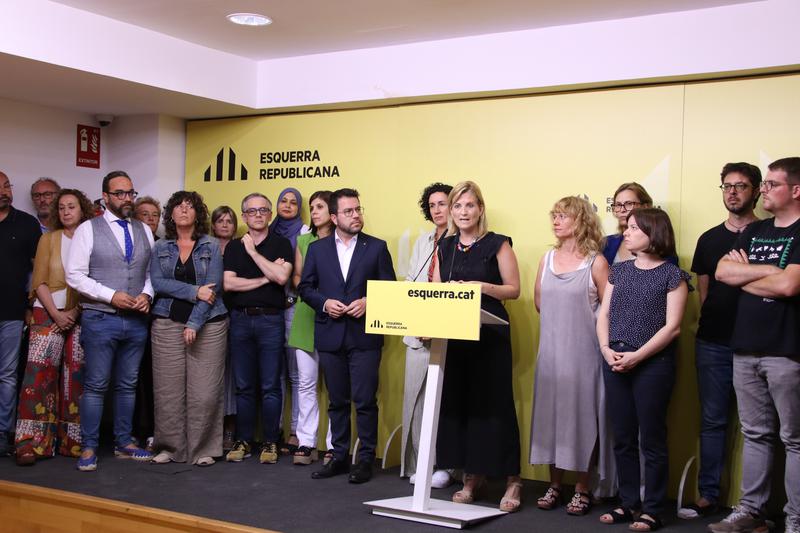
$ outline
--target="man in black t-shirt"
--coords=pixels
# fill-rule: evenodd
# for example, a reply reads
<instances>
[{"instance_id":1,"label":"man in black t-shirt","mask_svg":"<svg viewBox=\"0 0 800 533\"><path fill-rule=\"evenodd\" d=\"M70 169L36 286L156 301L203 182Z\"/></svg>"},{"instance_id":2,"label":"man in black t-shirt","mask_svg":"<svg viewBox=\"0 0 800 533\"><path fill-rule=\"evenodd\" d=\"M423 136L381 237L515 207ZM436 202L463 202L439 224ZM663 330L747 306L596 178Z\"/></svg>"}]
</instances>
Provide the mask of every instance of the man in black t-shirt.
<instances>
[{"instance_id":1,"label":"man in black t-shirt","mask_svg":"<svg viewBox=\"0 0 800 533\"><path fill-rule=\"evenodd\" d=\"M702 234L698 240L691 269L697 274L699 298L702 308L696 337L695 354L699 398L701 407L700 464L698 479L700 498L678 513L681 518L696 518L716 511L720 496L720 480L725 458L725 446L730 404L733 393L733 352L730 346L740 289L718 282L714 276L717 264L734 246L739 235L751 222L757 220L753 212L759 197L759 189L762 178L759 168L745 162L725 164L721 174L722 201L729 214L725 221Z\"/></svg>"},{"instance_id":2,"label":"man in black t-shirt","mask_svg":"<svg viewBox=\"0 0 800 533\"><path fill-rule=\"evenodd\" d=\"M718 281L741 288L731 346L734 351L734 385L744 440L740 503L727 518L708 527L713 532L752 531L766 526L762 513L770 495L773 454L778 438L783 441L786 453L785 485L787 495L785 532L800 532L800 156L777 160L769 165L769 171L761 185L764 207L775 217L750 224L740 236L733 250L720 260L716 272Z\"/></svg>"},{"instance_id":3,"label":"man in black t-shirt","mask_svg":"<svg viewBox=\"0 0 800 533\"><path fill-rule=\"evenodd\" d=\"M256 421L256 401L261 401L263 443L260 454L260 462L266 464L277 463L278 455L277 443L280 435L280 419L282 408L281 378L283 361L285 296L284 287L291 275L293 256L291 244L286 238L269 233L268 224L272 215L272 203L261 193L252 193L242 200L242 216L249 230L242 238L231 241L226 247L224 255L224 289L229 293L230 311L230 347L236 390L237 413L236 418L236 443L226 457L227 461L238 462L250 456Z\"/></svg>"},{"instance_id":4,"label":"man in black t-shirt","mask_svg":"<svg viewBox=\"0 0 800 533\"><path fill-rule=\"evenodd\" d=\"M33 261L41 234L38 221L27 213L14 209L13 204L12 184L6 174L0 171L0 250L3 256L0 262L0 294L2 298L0 305L0 456L6 456L10 449L7 435L13 430L13 423L17 402L17 374L18 354L23 332L23 322L27 307L27 289L33 265Z\"/></svg>"}]
</instances>

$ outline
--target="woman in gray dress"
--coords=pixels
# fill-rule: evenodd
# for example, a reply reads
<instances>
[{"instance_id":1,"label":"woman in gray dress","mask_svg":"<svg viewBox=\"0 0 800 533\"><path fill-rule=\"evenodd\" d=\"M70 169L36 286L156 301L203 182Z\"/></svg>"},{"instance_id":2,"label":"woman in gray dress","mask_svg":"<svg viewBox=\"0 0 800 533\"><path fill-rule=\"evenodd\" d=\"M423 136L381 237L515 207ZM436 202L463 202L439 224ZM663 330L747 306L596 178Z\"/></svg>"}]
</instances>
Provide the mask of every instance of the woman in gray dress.
<instances>
[{"instance_id":1,"label":"woman in gray dress","mask_svg":"<svg viewBox=\"0 0 800 533\"><path fill-rule=\"evenodd\" d=\"M600 252L602 237L600 221L591 204L581 197L564 197L556 203L550 213L556 244L540 261L536 280L534 300L540 315L540 338L536 367L531 434L531 463L550 465L550 487L537 503L539 509L550 510L561 504L561 482L565 470L578 472L575 493L567 506L567 513L574 515L584 515L589 511L592 501L590 486L592 471L597 468L601 479L613 479L613 470L606 430L602 373L602 357L595 333L596 315L608 279L608 263Z\"/></svg>"}]
</instances>

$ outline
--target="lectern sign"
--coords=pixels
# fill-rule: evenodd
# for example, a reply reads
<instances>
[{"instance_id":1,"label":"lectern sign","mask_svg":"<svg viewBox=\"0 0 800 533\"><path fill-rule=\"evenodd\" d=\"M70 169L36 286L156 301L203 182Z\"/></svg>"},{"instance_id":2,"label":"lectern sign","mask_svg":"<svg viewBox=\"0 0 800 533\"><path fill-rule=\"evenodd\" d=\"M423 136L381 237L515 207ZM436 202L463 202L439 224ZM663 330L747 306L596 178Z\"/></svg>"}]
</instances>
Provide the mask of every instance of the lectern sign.
<instances>
[{"instance_id":1,"label":"lectern sign","mask_svg":"<svg viewBox=\"0 0 800 533\"><path fill-rule=\"evenodd\" d=\"M368 281L367 294L366 333L451 339L478 340L480 333L480 305L481 299L480 284L429 283L379 281Z\"/></svg>"}]
</instances>

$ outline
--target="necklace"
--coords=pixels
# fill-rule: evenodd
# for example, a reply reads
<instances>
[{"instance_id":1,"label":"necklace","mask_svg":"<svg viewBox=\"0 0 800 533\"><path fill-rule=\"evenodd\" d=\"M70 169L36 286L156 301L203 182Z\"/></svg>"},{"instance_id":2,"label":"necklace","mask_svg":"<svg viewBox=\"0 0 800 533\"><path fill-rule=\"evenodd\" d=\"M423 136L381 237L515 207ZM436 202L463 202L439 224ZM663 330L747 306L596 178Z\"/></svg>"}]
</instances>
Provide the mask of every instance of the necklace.
<instances>
[{"instance_id":1,"label":"necklace","mask_svg":"<svg viewBox=\"0 0 800 533\"><path fill-rule=\"evenodd\" d=\"M461 243L460 239L458 240L457 245L457 249L461 252L468 252L478 240L477 236L475 237L474 237L471 243L467 245Z\"/></svg>"},{"instance_id":2,"label":"necklace","mask_svg":"<svg viewBox=\"0 0 800 533\"><path fill-rule=\"evenodd\" d=\"M726 220L726 224L735 230L736 233L741 233L745 227L754 221L749 221L740 226L733 224L730 220Z\"/></svg>"}]
</instances>

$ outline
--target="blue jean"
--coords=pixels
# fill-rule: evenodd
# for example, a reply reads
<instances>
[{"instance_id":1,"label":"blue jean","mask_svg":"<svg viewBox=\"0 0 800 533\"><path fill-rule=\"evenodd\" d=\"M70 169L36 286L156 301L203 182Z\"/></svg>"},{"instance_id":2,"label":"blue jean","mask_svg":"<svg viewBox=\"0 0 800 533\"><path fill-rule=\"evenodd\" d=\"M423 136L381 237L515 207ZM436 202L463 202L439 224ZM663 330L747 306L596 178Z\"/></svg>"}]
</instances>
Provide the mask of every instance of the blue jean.
<instances>
[{"instance_id":1,"label":"blue jean","mask_svg":"<svg viewBox=\"0 0 800 533\"><path fill-rule=\"evenodd\" d=\"M13 429L17 395L16 396L18 354L22 338L23 320L10 320L8 321L0 321L0 433L8 433Z\"/></svg>"},{"instance_id":2,"label":"blue jean","mask_svg":"<svg viewBox=\"0 0 800 533\"><path fill-rule=\"evenodd\" d=\"M607 408L610 414L614 436L614 450L618 473L620 498L624 507L638 510L651 515L659 515L663 510L668 480L668 457L666 415L675 378L674 344L642 362L627 373L614 372L604 360L603 375L606 388ZM640 447L644 458L645 488L644 501L640 500L640 470L639 453ZM622 343L611 343L611 349L620 352L634 351L634 348Z\"/></svg>"},{"instance_id":3,"label":"blue jean","mask_svg":"<svg viewBox=\"0 0 800 533\"><path fill-rule=\"evenodd\" d=\"M698 480L700 496L712 503L718 503L720 495L720 481L725 460L726 438L731 400L733 396L733 352L729 347L696 339L695 355L698 389L701 411L700 446L700 465Z\"/></svg>"},{"instance_id":4,"label":"blue jean","mask_svg":"<svg viewBox=\"0 0 800 533\"><path fill-rule=\"evenodd\" d=\"M114 426L115 442L117 446L125 446L133 442L131 433L138 373L148 334L148 318L141 314L116 314L87 309L82 312L81 323L82 330L80 341L84 351L85 366L84 373L84 389L80 404L82 441L84 449L97 449L99 442L99 429L103 411L105 395L113 376L114 384Z\"/></svg>"},{"instance_id":5,"label":"blue jean","mask_svg":"<svg viewBox=\"0 0 800 533\"><path fill-rule=\"evenodd\" d=\"M280 419L282 411L282 396L281 379L284 360L284 314L248 316L240 310L234 309L231 313L230 328L230 340L231 358L236 388L236 426L237 440L252 442L254 437L257 397L261 399L263 441L268 442L278 442L280 435Z\"/></svg>"}]
</instances>

